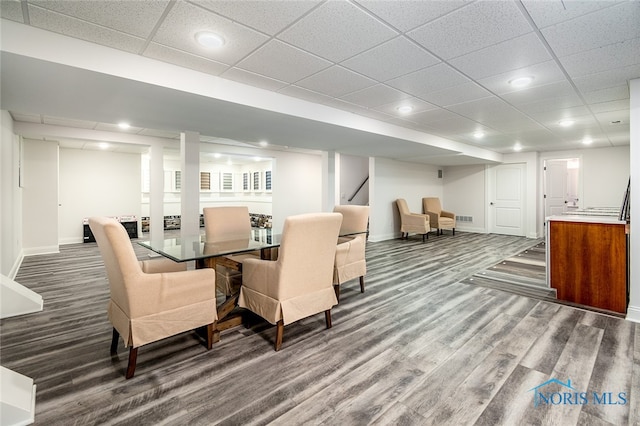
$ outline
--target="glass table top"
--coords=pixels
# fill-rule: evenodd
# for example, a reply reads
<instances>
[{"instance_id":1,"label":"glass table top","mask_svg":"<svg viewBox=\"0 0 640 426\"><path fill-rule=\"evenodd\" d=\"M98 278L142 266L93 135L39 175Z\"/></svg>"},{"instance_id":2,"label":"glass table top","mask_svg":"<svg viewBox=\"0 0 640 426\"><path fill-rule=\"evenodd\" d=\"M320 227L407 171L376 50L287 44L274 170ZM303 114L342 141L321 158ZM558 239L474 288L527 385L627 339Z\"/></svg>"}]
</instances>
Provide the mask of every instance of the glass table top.
<instances>
[{"instance_id":1,"label":"glass table top","mask_svg":"<svg viewBox=\"0 0 640 426\"><path fill-rule=\"evenodd\" d=\"M252 229L251 234L245 237L240 237L222 241L207 241L205 235L201 234L196 235L148 241L139 241L138 244L175 261L180 262L196 260L241 253L277 247L279 247L281 242L281 234L271 233L272 229L265 228L263 229Z\"/></svg>"}]
</instances>

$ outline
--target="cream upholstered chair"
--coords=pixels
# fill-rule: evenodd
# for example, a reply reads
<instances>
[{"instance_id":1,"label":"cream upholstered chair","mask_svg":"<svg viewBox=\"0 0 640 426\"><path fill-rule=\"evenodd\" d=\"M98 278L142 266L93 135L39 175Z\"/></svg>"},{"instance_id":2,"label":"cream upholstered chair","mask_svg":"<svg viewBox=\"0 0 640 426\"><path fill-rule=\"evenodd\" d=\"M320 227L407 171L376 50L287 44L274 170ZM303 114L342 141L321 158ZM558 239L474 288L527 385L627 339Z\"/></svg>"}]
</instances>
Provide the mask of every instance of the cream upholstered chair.
<instances>
[{"instance_id":1,"label":"cream upholstered chair","mask_svg":"<svg viewBox=\"0 0 640 426\"><path fill-rule=\"evenodd\" d=\"M304 318L325 311L326 328L331 328L331 320L330 309L338 303L332 286L333 267L342 215L338 213L313 213L291 216L285 219L278 259L274 261L257 259L248 259L243 262L243 284L240 291L238 306L249 309L277 327L275 346L276 352L281 348L284 326Z\"/></svg>"},{"instance_id":2,"label":"cream upholstered chair","mask_svg":"<svg viewBox=\"0 0 640 426\"><path fill-rule=\"evenodd\" d=\"M423 243L425 239L425 237L428 238L428 234L430 230L430 219L428 215L415 213L411 213L405 199L397 199L396 204L399 212L401 223L401 232L403 238L408 238L409 233L413 233L422 234Z\"/></svg>"},{"instance_id":3,"label":"cream upholstered chair","mask_svg":"<svg viewBox=\"0 0 640 426\"><path fill-rule=\"evenodd\" d=\"M451 229L454 236L455 234L456 221L454 213L442 210L440 199L437 197L426 197L422 199L424 213L429 215L431 227L437 230L437 234L442 234L442 229Z\"/></svg>"},{"instance_id":4,"label":"cream upholstered chair","mask_svg":"<svg viewBox=\"0 0 640 426\"><path fill-rule=\"evenodd\" d=\"M251 234L251 222L247 206L225 206L223 207L211 207L203 208L206 241L205 250L207 249L207 245L213 245L231 241L248 240ZM215 263L216 259L213 259L211 265L216 269L216 285L219 291L228 297L235 293L237 293L242 283L242 273L237 269ZM252 252L227 256L225 257L232 262L227 262L227 265L242 264L244 259L259 257L259 252Z\"/></svg>"},{"instance_id":5,"label":"cream upholstered chair","mask_svg":"<svg viewBox=\"0 0 640 426\"><path fill-rule=\"evenodd\" d=\"M360 290L364 294L364 277L366 273L366 261L365 254L367 235L367 230L369 215L369 206L349 205L340 205L334 207L334 212L341 213L343 217L338 244L335 258L333 284L338 302L340 298L340 285L352 279L360 277ZM359 233L354 235L347 235L353 233Z\"/></svg>"},{"instance_id":6,"label":"cream upholstered chair","mask_svg":"<svg viewBox=\"0 0 640 426\"><path fill-rule=\"evenodd\" d=\"M183 270L169 262L138 262L129 237L122 225L112 218L100 217L91 217L89 221L89 225L98 245L105 265L110 287L110 300L108 306L108 317L113 327L111 354L116 355L119 336L123 338L125 345L130 347L129 358L126 374L127 379L134 376L138 348L143 345L190 330L204 326L207 328L207 349L211 349L217 318L215 290L215 272L207 269L189 271Z\"/></svg>"}]
</instances>

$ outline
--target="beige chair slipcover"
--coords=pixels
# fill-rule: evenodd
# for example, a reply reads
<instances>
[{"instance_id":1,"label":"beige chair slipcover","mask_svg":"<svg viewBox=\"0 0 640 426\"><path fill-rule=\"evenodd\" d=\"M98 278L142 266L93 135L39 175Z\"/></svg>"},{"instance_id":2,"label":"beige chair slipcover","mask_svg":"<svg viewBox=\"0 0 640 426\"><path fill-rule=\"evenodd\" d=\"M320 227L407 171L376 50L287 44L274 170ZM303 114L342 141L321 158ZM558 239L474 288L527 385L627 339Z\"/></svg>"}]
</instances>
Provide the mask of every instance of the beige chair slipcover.
<instances>
[{"instance_id":1,"label":"beige chair slipcover","mask_svg":"<svg viewBox=\"0 0 640 426\"><path fill-rule=\"evenodd\" d=\"M291 216L285 219L278 259L274 261L255 259L246 259L243 264L243 284L240 291L238 306L249 309L277 327L275 350L280 350L284 326L304 318L324 311L327 328L331 327L330 310L337 302L332 279L335 256L342 215L338 213L313 213Z\"/></svg>"},{"instance_id":2,"label":"beige chair slipcover","mask_svg":"<svg viewBox=\"0 0 640 426\"><path fill-rule=\"evenodd\" d=\"M229 241L245 241L249 239L251 234L251 222L247 206L225 206L223 207L211 207L203 208L206 241L205 248L205 253L210 247L223 244L234 244ZM238 270L233 269L219 264L215 264L215 259L209 264L214 267L216 271L216 287L227 297L237 293L242 283L242 273ZM242 264L245 258L254 258L259 257L259 252L252 252L235 255L224 256L234 263Z\"/></svg>"},{"instance_id":3,"label":"beige chair slipcover","mask_svg":"<svg viewBox=\"0 0 640 426\"><path fill-rule=\"evenodd\" d=\"M369 206L347 205L340 205L334 207L334 212L341 213L343 217L340 233L341 237L338 238L338 243L335 260L333 281L337 299L340 300L340 285L354 278L360 278L360 288L362 293L364 293L364 277L366 274L366 261L365 254L367 235L367 229L369 217ZM351 233L360 233L353 235L347 235Z\"/></svg>"},{"instance_id":4,"label":"beige chair slipcover","mask_svg":"<svg viewBox=\"0 0 640 426\"><path fill-rule=\"evenodd\" d=\"M422 234L423 241L428 237L428 233L430 230L430 219L428 215L415 213L411 213L405 199L397 199L396 204L399 211L401 226L402 238L408 238L409 233L413 233Z\"/></svg>"},{"instance_id":5,"label":"beige chair slipcover","mask_svg":"<svg viewBox=\"0 0 640 426\"><path fill-rule=\"evenodd\" d=\"M127 380L134 375L138 347L174 335L203 326L207 326L207 349L211 348L214 328L217 318L215 291L215 272L207 269L187 271L175 269L184 269L182 265L176 267L175 262L155 261L138 261L127 233L123 226L114 219L105 217L91 217L89 221L89 225L98 245L105 265L110 287L110 298L107 311L109 320L113 326L113 335L111 353L116 353L119 336L122 336L126 346L130 346L129 363L126 375Z\"/></svg>"},{"instance_id":6,"label":"beige chair slipcover","mask_svg":"<svg viewBox=\"0 0 640 426\"><path fill-rule=\"evenodd\" d=\"M448 211L442 210L440 199L436 197L426 197L422 199L424 213L429 215L430 220L430 224L433 229L436 229L438 234L442 234L442 229L451 229L454 236L455 234L456 221L454 213Z\"/></svg>"}]
</instances>

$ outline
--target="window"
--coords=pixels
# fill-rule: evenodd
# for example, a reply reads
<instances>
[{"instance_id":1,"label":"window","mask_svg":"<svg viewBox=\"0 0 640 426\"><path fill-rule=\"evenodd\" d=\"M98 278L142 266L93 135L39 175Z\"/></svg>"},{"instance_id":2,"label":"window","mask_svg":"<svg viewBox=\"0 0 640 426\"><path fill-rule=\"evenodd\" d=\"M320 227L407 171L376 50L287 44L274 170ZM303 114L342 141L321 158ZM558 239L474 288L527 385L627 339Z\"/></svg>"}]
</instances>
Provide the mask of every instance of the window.
<instances>
[{"instance_id":1,"label":"window","mask_svg":"<svg viewBox=\"0 0 640 426\"><path fill-rule=\"evenodd\" d=\"M256 191L260 191L262 190L261 185L260 172L256 171L257 172L253 172L253 190Z\"/></svg>"},{"instance_id":2,"label":"window","mask_svg":"<svg viewBox=\"0 0 640 426\"><path fill-rule=\"evenodd\" d=\"M264 186L266 191L271 192L272 190L272 174L271 170L267 170L266 172L265 170L265 177Z\"/></svg>"},{"instance_id":3,"label":"window","mask_svg":"<svg viewBox=\"0 0 640 426\"><path fill-rule=\"evenodd\" d=\"M174 178L175 179L174 182L175 182L174 189L176 191L180 191L181 189L181 171L175 171Z\"/></svg>"},{"instance_id":4,"label":"window","mask_svg":"<svg viewBox=\"0 0 640 426\"><path fill-rule=\"evenodd\" d=\"M242 175L242 190L245 192L247 192L251 190L250 179L250 173L248 172L244 172Z\"/></svg>"},{"instance_id":5,"label":"window","mask_svg":"<svg viewBox=\"0 0 640 426\"><path fill-rule=\"evenodd\" d=\"M200 172L200 190L204 190L209 191L211 190L211 180L210 173L208 172Z\"/></svg>"},{"instance_id":6,"label":"window","mask_svg":"<svg viewBox=\"0 0 640 426\"><path fill-rule=\"evenodd\" d=\"M220 181L220 191L225 192L229 192L233 191L233 173L229 172L221 172Z\"/></svg>"}]
</instances>

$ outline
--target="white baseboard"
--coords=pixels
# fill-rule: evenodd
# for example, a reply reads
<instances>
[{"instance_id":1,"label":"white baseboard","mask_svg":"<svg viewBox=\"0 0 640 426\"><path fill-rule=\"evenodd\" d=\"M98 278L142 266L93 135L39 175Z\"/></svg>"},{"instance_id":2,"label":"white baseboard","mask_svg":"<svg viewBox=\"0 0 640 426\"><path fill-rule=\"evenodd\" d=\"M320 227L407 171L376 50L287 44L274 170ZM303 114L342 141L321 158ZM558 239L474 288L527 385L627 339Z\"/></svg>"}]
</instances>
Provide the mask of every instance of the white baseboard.
<instances>
[{"instance_id":1,"label":"white baseboard","mask_svg":"<svg viewBox=\"0 0 640 426\"><path fill-rule=\"evenodd\" d=\"M84 238L82 237L67 237L69 238L60 239L59 241L59 245L73 244L82 243L84 242Z\"/></svg>"},{"instance_id":2,"label":"white baseboard","mask_svg":"<svg viewBox=\"0 0 640 426\"><path fill-rule=\"evenodd\" d=\"M60 246L56 245L54 246L50 246L36 247L25 249L23 249L24 256L30 256L35 255L46 254L59 253L59 247Z\"/></svg>"},{"instance_id":3,"label":"white baseboard","mask_svg":"<svg viewBox=\"0 0 640 426\"><path fill-rule=\"evenodd\" d=\"M10 269L8 277L14 280L17 274L22 262L24 258L24 253L25 252L21 251L18 257L12 266L11 271Z\"/></svg>"},{"instance_id":4,"label":"white baseboard","mask_svg":"<svg viewBox=\"0 0 640 426\"><path fill-rule=\"evenodd\" d=\"M630 306L628 306L626 319L633 322L640 323L640 307Z\"/></svg>"}]
</instances>

